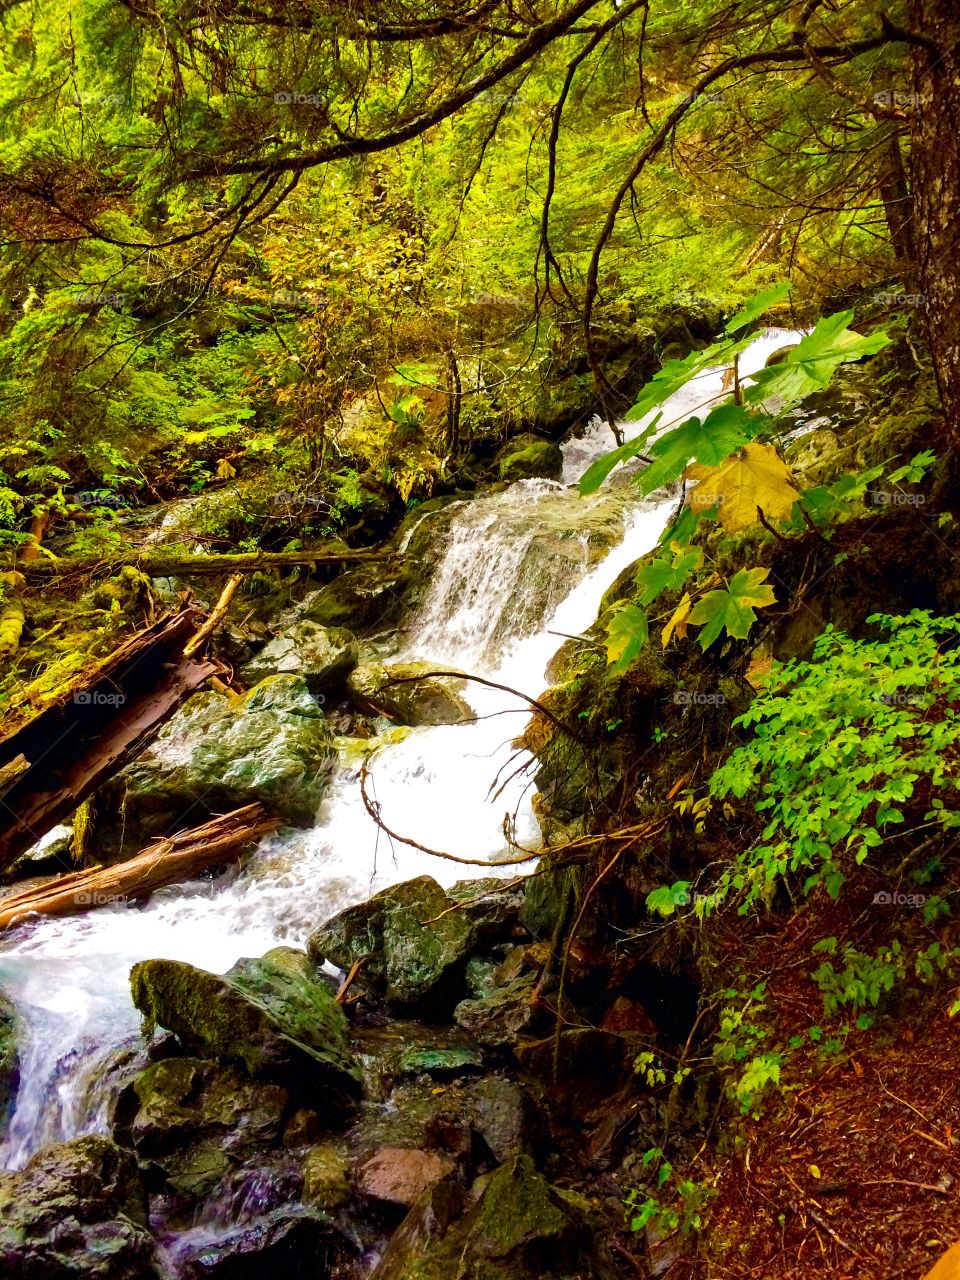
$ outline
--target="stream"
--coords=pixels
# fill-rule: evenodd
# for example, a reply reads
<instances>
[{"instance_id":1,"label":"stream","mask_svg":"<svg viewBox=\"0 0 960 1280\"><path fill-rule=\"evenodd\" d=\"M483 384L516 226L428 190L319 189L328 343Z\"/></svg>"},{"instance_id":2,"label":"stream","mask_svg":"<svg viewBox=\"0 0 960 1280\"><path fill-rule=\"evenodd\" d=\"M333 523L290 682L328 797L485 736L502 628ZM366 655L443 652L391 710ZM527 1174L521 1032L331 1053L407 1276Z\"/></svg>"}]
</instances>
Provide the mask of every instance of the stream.
<instances>
[{"instance_id":1,"label":"stream","mask_svg":"<svg viewBox=\"0 0 960 1280\"><path fill-rule=\"evenodd\" d=\"M509 693L470 682L464 692L478 719L464 724L407 730L388 728L374 743L343 739L342 761L312 830L280 833L264 841L238 872L157 892L144 907L111 906L82 916L37 921L8 935L0 947L0 985L21 1014L21 1079L16 1106L0 1152L0 1166L20 1169L43 1144L106 1129L109 1095L99 1081L121 1045L138 1041L139 1017L130 1000L127 975L135 961L162 956L223 973L241 956L259 956L280 942L299 946L326 917L394 883L428 873L445 885L481 873L390 842L364 811L357 774L364 759L370 770L370 787L387 825L427 846L470 858L503 858L505 814L520 845L536 847L539 835L532 804L530 763L510 745L529 717L529 706ZM566 442L563 481L521 480L503 491L457 502L425 516L432 572L424 598L389 656L398 660L427 658L441 668L456 667L537 698L546 684L545 667L566 636L578 634L594 622L602 595L623 569L653 547L678 501L675 492L642 501L621 467L597 496L581 501L575 483L590 462L613 446L607 426L595 421L580 437ZM663 422L681 421L720 393L722 372L713 370L665 403ZM770 329L741 357L744 374L761 367L770 353L800 336ZM643 422L623 424L632 436Z\"/></svg>"}]
</instances>

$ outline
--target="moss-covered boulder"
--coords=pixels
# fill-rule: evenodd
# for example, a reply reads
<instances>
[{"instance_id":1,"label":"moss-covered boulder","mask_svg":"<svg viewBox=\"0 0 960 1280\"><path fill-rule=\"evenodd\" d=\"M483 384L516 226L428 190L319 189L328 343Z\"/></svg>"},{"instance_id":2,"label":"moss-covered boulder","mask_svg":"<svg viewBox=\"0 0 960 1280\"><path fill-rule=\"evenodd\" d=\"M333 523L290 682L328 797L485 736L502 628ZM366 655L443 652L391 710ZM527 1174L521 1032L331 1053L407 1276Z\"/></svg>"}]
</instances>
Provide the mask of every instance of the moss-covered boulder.
<instances>
[{"instance_id":1,"label":"moss-covered boulder","mask_svg":"<svg viewBox=\"0 0 960 1280\"><path fill-rule=\"evenodd\" d=\"M497 881L463 882L446 893L432 877L424 876L384 890L366 902L350 908L331 918L309 938L308 951L317 963L325 959L345 969L364 957L363 979L397 1006L416 1006L428 1002L435 1007L449 1008L465 990L465 968L468 957L482 943L510 930L522 901L516 890L502 888ZM485 888L490 892L474 901Z\"/></svg>"},{"instance_id":2,"label":"moss-covered boulder","mask_svg":"<svg viewBox=\"0 0 960 1280\"><path fill-rule=\"evenodd\" d=\"M114 1136L162 1172L164 1191L191 1202L209 1193L239 1164L249 1161L280 1143L290 1098L282 1087L250 1079L236 1069L211 1060L171 1057L148 1066L125 1088L116 1102Z\"/></svg>"},{"instance_id":3,"label":"moss-covered boulder","mask_svg":"<svg viewBox=\"0 0 960 1280\"><path fill-rule=\"evenodd\" d=\"M15 1008L5 996L0 995L0 1127L4 1124L12 1110L15 1100L19 1082L18 1019Z\"/></svg>"},{"instance_id":4,"label":"moss-covered boulder","mask_svg":"<svg viewBox=\"0 0 960 1280\"><path fill-rule=\"evenodd\" d=\"M344 627L358 634L368 634L396 622L403 608L405 595L415 577L413 568L400 557L367 563L345 572L304 599L297 609L299 617L326 627Z\"/></svg>"},{"instance_id":5,"label":"moss-covered boulder","mask_svg":"<svg viewBox=\"0 0 960 1280\"><path fill-rule=\"evenodd\" d=\"M180 828L187 813L192 824L210 815L256 801L282 820L301 826L311 826L324 795L337 757L332 731L303 676L277 675L260 683L242 698L229 698L213 692L196 693L161 731L155 742L102 791L96 835L100 848L110 850L121 844L126 853L140 848L150 838Z\"/></svg>"},{"instance_id":6,"label":"moss-covered boulder","mask_svg":"<svg viewBox=\"0 0 960 1280\"><path fill-rule=\"evenodd\" d=\"M308 620L301 620L272 640L253 658L241 668L240 675L247 685L251 686L273 675L282 674L302 677L311 693L317 694L340 684L359 659L359 650L355 637L347 629L323 626Z\"/></svg>"},{"instance_id":7,"label":"moss-covered boulder","mask_svg":"<svg viewBox=\"0 0 960 1280\"><path fill-rule=\"evenodd\" d=\"M154 1242L148 1231L148 1205L134 1156L105 1137L89 1136L43 1148L20 1172L0 1173L0 1274L13 1280L159 1280L162 1271L156 1266Z\"/></svg>"},{"instance_id":8,"label":"moss-covered boulder","mask_svg":"<svg viewBox=\"0 0 960 1280\"><path fill-rule=\"evenodd\" d=\"M454 677L433 675L437 665L426 662L409 662L384 664L375 662L358 665L348 677L348 687L355 701L363 711L384 715L395 722L411 726L454 724L473 718L474 712L460 692L465 686L466 681Z\"/></svg>"},{"instance_id":9,"label":"moss-covered boulder","mask_svg":"<svg viewBox=\"0 0 960 1280\"><path fill-rule=\"evenodd\" d=\"M521 1035L530 1033L539 1011L533 997L536 981L535 974L526 974L500 986L493 987L481 997L462 1001L457 1005L454 1014L456 1022L482 1045L491 1048L506 1048L515 1045Z\"/></svg>"},{"instance_id":10,"label":"moss-covered boulder","mask_svg":"<svg viewBox=\"0 0 960 1280\"><path fill-rule=\"evenodd\" d=\"M559 479L563 470L563 453L557 444L531 433L526 433L512 439L500 450L495 460L498 478L509 482L529 478L540 478Z\"/></svg>"},{"instance_id":11,"label":"moss-covered boulder","mask_svg":"<svg viewBox=\"0 0 960 1280\"><path fill-rule=\"evenodd\" d=\"M448 1224L436 1211L437 1188L428 1191L386 1250L371 1280L473 1280L543 1280L613 1280L623 1274L604 1240L608 1227L584 1197L558 1189L538 1173L529 1155L515 1154L492 1174L479 1201L467 1215Z\"/></svg>"},{"instance_id":12,"label":"moss-covered boulder","mask_svg":"<svg viewBox=\"0 0 960 1280\"><path fill-rule=\"evenodd\" d=\"M242 959L223 977L178 961L158 960L143 961L131 970L131 989L135 1005L142 1011L148 1031L158 1025L174 1033L189 1052L236 1064L250 1076L277 1083L297 1094L306 1105L338 1122L362 1092L361 1073L350 1047L347 1020L332 992L303 953L279 947L259 959Z\"/></svg>"}]
</instances>

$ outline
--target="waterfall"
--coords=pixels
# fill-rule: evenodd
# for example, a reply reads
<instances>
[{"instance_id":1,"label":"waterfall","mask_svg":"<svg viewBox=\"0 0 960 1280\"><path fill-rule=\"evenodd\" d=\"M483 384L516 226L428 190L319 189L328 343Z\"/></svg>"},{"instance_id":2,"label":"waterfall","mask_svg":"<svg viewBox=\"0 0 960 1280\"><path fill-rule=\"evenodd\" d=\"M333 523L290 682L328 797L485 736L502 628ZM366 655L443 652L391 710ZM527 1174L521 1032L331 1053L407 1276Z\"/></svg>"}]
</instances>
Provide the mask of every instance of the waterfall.
<instances>
[{"instance_id":1,"label":"waterfall","mask_svg":"<svg viewBox=\"0 0 960 1280\"><path fill-rule=\"evenodd\" d=\"M41 920L14 931L0 945L0 986L16 1004L22 1019L20 1089L0 1162L17 1169L44 1143L105 1128L110 1089L102 1071L123 1044L136 1044L140 1019L129 998L128 970L138 960L163 956L222 973L241 956L260 955L279 942L299 945L325 917L395 882L428 873L446 885L482 870L442 861L388 840L367 815L358 792L358 763L367 759L373 793L389 826L426 846L481 860L504 856L503 822L506 816L521 844L535 846L539 835L531 803L531 778L510 744L529 716L529 705L509 693L471 683L465 693L478 718L466 724L386 732L378 742L345 746L341 764L313 829L267 838L238 873L159 891L143 908L111 907L84 916ZM577 634L593 622L604 591L627 566L654 546L676 502L675 494L641 501L627 483L609 482L602 493L584 501L570 485L590 461L613 446L607 426L596 422L565 446L564 482L520 481L501 492L451 504L438 524L429 560L436 565L422 604L403 638L400 658L427 657L536 697L544 687L544 669L565 635ZM683 418L719 394L722 371L713 371L679 393L665 406L664 422ZM760 336L743 358L743 372L761 367L767 355L792 337L780 329ZM493 797L490 783L499 775L510 778ZM634 434L645 424L623 424Z\"/></svg>"}]
</instances>

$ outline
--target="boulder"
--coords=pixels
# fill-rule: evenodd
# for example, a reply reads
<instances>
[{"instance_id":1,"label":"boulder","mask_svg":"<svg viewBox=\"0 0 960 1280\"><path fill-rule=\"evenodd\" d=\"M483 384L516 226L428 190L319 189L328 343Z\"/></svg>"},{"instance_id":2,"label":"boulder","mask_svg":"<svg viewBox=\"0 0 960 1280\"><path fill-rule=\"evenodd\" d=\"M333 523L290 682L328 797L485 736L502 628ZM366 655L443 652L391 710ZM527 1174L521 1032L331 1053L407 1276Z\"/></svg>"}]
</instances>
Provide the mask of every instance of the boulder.
<instances>
[{"instance_id":1,"label":"boulder","mask_svg":"<svg viewBox=\"0 0 960 1280\"><path fill-rule=\"evenodd\" d=\"M163 1173L164 1189L188 1198L198 1198L210 1192L237 1163L247 1160L278 1144L289 1102L287 1092L279 1086L249 1080L235 1069L213 1061L190 1058L172 1058L155 1063L140 1073L120 1095L115 1110L115 1137L132 1145L141 1159L149 1160Z\"/></svg>"},{"instance_id":2,"label":"boulder","mask_svg":"<svg viewBox=\"0 0 960 1280\"><path fill-rule=\"evenodd\" d=\"M503 986L492 988L479 998L462 1000L454 1010L455 1021L477 1041L488 1048L502 1049L515 1046L520 1036L531 1031L538 1016L538 1009L532 999L536 984L536 975L526 974L511 981Z\"/></svg>"},{"instance_id":3,"label":"boulder","mask_svg":"<svg viewBox=\"0 0 960 1280\"><path fill-rule=\"evenodd\" d=\"M388 1246L371 1280L485 1280L591 1280L614 1280L622 1274L603 1238L608 1228L582 1196L556 1188L540 1175L528 1155L514 1154L490 1176L478 1202L466 1216L449 1222L441 1193L447 1184L428 1190Z\"/></svg>"},{"instance_id":4,"label":"boulder","mask_svg":"<svg viewBox=\"0 0 960 1280\"><path fill-rule=\"evenodd\" d=\"M473 1128L497 1161L502 1163L515 1153L529 1153L536 1158L544 1152L547 1130L543 1115L526 1090L517 1082L501 1077L493 1076L471 1083L466 1092L466 1106Z\"/></svg>"},{"instance_id":5,"label":"boulder","mask_svg":"<svg viewBox=\"0 0 960 1280\"><path fill-rule=\"evenodd\" d=\"M249 687L273 675L282 674L302 677L311 693L318 694L339 684L359 660L358 644L352 633L343 628L325 627L308 620L301 620L272 640L241 668L240 675Z\"/></svg>"},{"instance_id":6,"label":"boulder","mask_svg":"<svg viewBox=\"0 0 960 1280\"><path fill-rule=\"evenodd\" d=\"M358 1185L363 1192L373 1198L409 1207L427 1190L455 1169L455 1163L449 1157L436 1152L402 1148L385 1148L375 1153L359 1170Z\"/></svg>"},{"instance_id":7,"label":"boulder","mask_svg":"<svg viewBox=\"0 0 960 1280\"><path fill-rule=\"evenodd\" d=\"M515 919L522 899L516 890L502 888L499 881L468 882L453 887L448 896L433 878L424 876L384 890L366 902L350 908L331 918L309 938L308 951L317 964L325 959L345 970L362 957L367 961L362 971L363 979L397 1006L418 1006L429 1000L433 1006L450 1007L464 991L466 960L478 946L500 932L508 932ZM486 887L488 896L472 901Z\"/></svg>"},{"instance_id":8,"label":"boulder","mask_svg":"<svg viewBox=\"0 0 960 1280\"><path fill-rule=\"evenodd\" d=\"M298 617L326 627L345 627L356 633L369 633L395 622L402 611L405 593L411 585L414 577L411 568L398 556L393 559L362 564L341 574L331 582L305 597L297 608Z\"/></svg>"},{"instance_id":9,"label":"boulder","mask_svg":"<svg viewBox=\"0 0 960 1280\"><path fill-rule=\"evenodd\" d=\"M181 1246L176 1251L177 1275L183 1280L264 1280L275 1277L288 1277L292 1280L318 1280L338 1273L338 1267L356 1256L356 1248L322 1214L308 1210L297 1212L281 1209L250 1222L239 1223L224 1232L218 1232L215 1241Z\"/></svg>"},{"instance_id":10,"label":"boulder","mask_svg":"<svg viewBox=\"0 0 960 1280\"><path fill-rule=\"evenodd\" d=\"M331 1142L313 1146L308 1152L304 1161L302 1199L305 1204L324 1211L332 1211L342 1206L350 1198L352 1191L348 1177L348 1164L345 1156L338 1146Z\"/></svg>"},{"instance_id":11,"label":"boulder","mask_svg":"<svg viewBox=\"0 0 960 1280\"><path fill-rule=\"evenodd\" d=\"M528 478L540 478L559 479L563 470L563 454L558 444L531 433L525 433L509 441L498 453L495 460L499 480L511 482Z\"/></svg>"},{"instance_id":12,"label":"boulder","mask_svg":"<svg viewBox=\"0 0 960 1280\"><path fill-rule=\"evenodd\" d=\"M148 1208L135 1157L105 1137L93 1136L55 1144L40 1151L21 1172L0 1173L0 1275L18 1280L159 1280L160 1272L155 1262L154 1242L147 1229Z\"/></svg>"},{"instance_id":13,"label":"boulder","mask_svg":"<svg viewBox=\"0 0 960 1280\"><path fill-rule=\"evenodd\" d=\"M186 813L194 824L215 812L223 812L258 800L276 817L299 826L312 826L337 758L331 729L303 677L279 674L261 682L244 697L233 699L211 692L196 693L161 731L154 742L101 792L100 813L113 813L114 829L98 821L97 840L123 839L125 849L139 849L152 837L182 826Z\"/></svg>"},{"instance_id":14,"label":"boulder","mask_svg":"<svg viewBox=\"0 0 960 1280\"><path fill-rule=\"evenodd\" d=\"M427 662L384 663L375 662L358 665L348 677L347 683L354 700L362 710L383 715L395 722L411 726L453 724L472 719L475 713L460 693L466 681L453 677L432 675L437 665Z\"/></svg>"},{"instance_id":15,"label":"boulder","mask_svg":"<svg viewBox=\"0 0 960 1280\"><path fill-rule=\"evenodd\" d=\"M152 960L135 965L130 976L134 1003L142 1012L149 1030L158 1025L174 1032L188 1051L238 1065L250 1076L288 1087L313 1109L339 1122L362 1091L362 1075L350 1047L347 1019L331 991L303 953L279 947L260 959L241 959L225 976L215 975L178 961Z\"/></svg>"}]
</instances>

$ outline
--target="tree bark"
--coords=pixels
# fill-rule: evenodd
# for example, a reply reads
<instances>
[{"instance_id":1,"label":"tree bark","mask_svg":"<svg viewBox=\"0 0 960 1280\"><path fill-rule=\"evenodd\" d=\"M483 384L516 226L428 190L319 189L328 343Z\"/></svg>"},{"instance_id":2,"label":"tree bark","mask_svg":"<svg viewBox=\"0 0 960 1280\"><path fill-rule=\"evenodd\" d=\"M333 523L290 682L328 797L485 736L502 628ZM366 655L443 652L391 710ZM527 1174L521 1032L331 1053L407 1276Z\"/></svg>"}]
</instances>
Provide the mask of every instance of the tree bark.
<instances>
[{"instance_id":1,"label":"tree bark","mask_svg":"<svg viewBox=\"0 0 960 1280\"><path fill-rule=\"evenodd\" d=\"M215 818L200 826L154 842L134 857L119 865L76 872L59 877L52 882L11 895L0 901L0 929L12 927L36 916L56 916L80 913L98 906L116 905L145 898L158 888L193 878L202 871L231 859L243 849L277 828L278 822L268 818L258 804L252 804Z\"/></svg>"},{"instance_id":2,"label":"tree bark","mask_svg":"<svg viewBox=\"0 0 960 1280\"><path fill-rule=\"evenodd\" d=\"M912 201L902 157L899 134L892 131L885 148L884 165L880 181L880 193L883 201L886 221L897 263L904 275L903 284L912 289L915 273L915 246L913 242Z\"/></svg>"},{"instance_id":3,"label":"tree bark","mask_svg":"<svg viewBox=\"0 0 960 1280\"><path fill-rule=\"evenodd\" d=\"M391 553L377 549L351 550L301 550L228 554L186 555L153 550L116 557L84 557L19 561L15 567L28 579L48 578L98 571L115 572L125 565L132 565L151 577L186 576L241 572L322 563L346 563L375 561L387 558Z\"/></svg>"},{"instance_id":4,"label":"tree bark","mask_svg":"<svg viewBox=\"0 0 960 1280\"><path fill-rule=\"evenodd\" d=\"M913 237L917 248L917 279L923 302L925 325L951 446L955 451L960 443L960 7L952 0L911 0L911 25L918 38L912 49L913 85L910 171L914 211Z\"/></svg>"}]
</instances>

